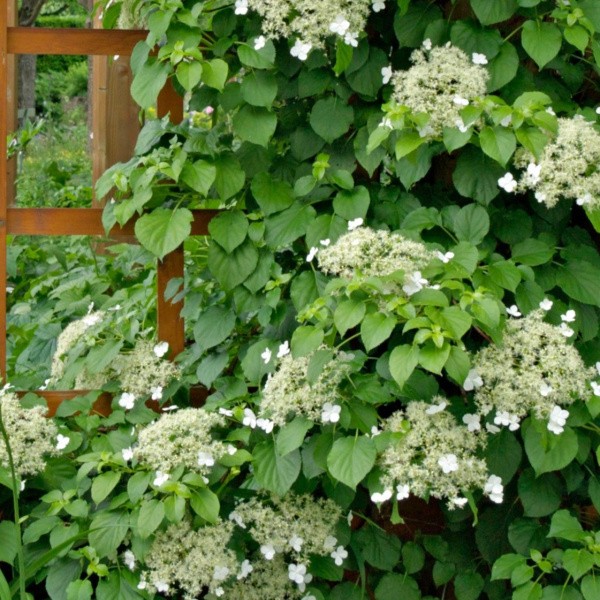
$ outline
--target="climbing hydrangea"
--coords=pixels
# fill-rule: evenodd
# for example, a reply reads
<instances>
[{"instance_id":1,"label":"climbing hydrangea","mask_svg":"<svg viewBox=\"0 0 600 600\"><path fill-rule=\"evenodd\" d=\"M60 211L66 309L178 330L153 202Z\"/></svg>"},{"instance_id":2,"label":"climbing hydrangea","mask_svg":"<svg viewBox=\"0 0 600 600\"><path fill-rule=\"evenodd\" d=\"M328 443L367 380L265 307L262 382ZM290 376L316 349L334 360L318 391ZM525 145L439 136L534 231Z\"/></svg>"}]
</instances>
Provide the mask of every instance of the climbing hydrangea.
<instances>
[{"instance_id":1,"label":"climbing hydrangea","mask_svg":"<svg viewBox=\"0 0 600 600\"><path fill-rule=\"evenodd\" d=\"M534 190L536 199L550 208L554 207L561 198L576 200L578 204L594 209L600 207L600 173L596 167L600 162L600 134L592 122L586 121L582 116L558 119L558 130L556 138L546 145L538 163L528 152L522 152L517 155L516 165L526 169L519 181L519 187L523 190Z\"/></svg>"},{"instance_id":2,"label":"climbing hydrangea","mask_svg":"<svg viewBox=\"0 0 600 600\"><path fill-rule=\"evenodd\" d=\"M204 474L208 473L216 461L227 453L226 445L212 437L211 430L216 427L221 427L225 425L225 419L217 414L207 412L203 409L189 408L162 414L158 420L146 427L140 432L138 445L134 448L134 455L140 461L163 473L169 473L178 466L182 465L194 471Z\"/></svg>"},{"instance_id":3,"label":"climbing hydrangea","mask_svg":"<svg viewBox=\"0 0 600 600\"><path fill-rule=\"evenodd\" d=\"M311 49L323 47L326 39L332 36L338 37L350 46L356 46L358 35L364 31L371 7L371 0L333 0L326 2L315 0L236 0L236 13L242 15L247 13L249 9L259 14L262 18L262 33L268 38L275 39L280 37L295 38L296 42L290 53L304 61Z\"/></svg>"},{"instance_id":4,"label":"climbing hydrangea","mask_svg":"<svg viewBox=\"0 0 600 600\"><path fill-rule=\"evenodd\" d=\"M488 73L484 67L473 62L460 48L448 44L440 47L416 49L411 55L412 67L407 70L395 72L392 77L393 93L392 98L397 104L408 107L414 115L419 113L430 117L420 130L421 137L441 135L444 127L454 127L465 128L459 112L476 98L485 95Z\"/></svg>"},{"instance_id":5,"label":"climbing hydrangea","mask_svg":"<svg viewBox=\"0 0 600 600\"><path fill-rule=\"evenodd\" d=\"M350 371L349 361L351 356L343 352L337 352L324 365L320 374L314 382L308 382L308 370L312 356L293 358L290 353L282 357L277 370L268 380L264 386L260 408L261 415L269 419L276 425L283 426L290 415L302 415L314 421L320 421L326 404L330 406L339 406L343 399L339 386Z\"/></svg>"},{"instance_id":6,"label":"climbing hydrangea","mask_svg":"<svg viewBox=\"0 0 600 600\"><path fill-rule=\"evenodd\" d=\"M450 509L465 504L464 494L475 489L484 489L489 477L485 461L477 456L485 444L485 437L480 433L472 432L457 423L455 419L445 408L447 402L441 398L434 398L432 405L419 401L411 402L404 411L395 412L384 423L384 431L394 434L392 442L380 456L379 463L384 474L381 481L387 492L381 499L391 498L393 489L400 500L411 493L422 498L433 497L446 500Z\"/></svg>"},{"instance_id":7,"label":"climbing hydrangea","mask_svg":"<svg viewBox=\"0 0 600 600\"><path fill-rule=\"evenodd\" d=\"M261 547L261 551L268 561L274 556L284 554L292 557L295 562L308 564L311 554L324 556L330 555L337 542L333 536L336 525L341 516L341 509L336 503L328 499L317 500L308 495L297 495L289 494L283 498L273 497L268 499L254 498L247 502L239 504L229 518L248 531L252 537Z\"/></svg>"},{"instance_id":8,"label":"climbing hydrangea","mask_svg":"<svg viewBox=\"0 0 600 600\"><path fill-rule=\"evenodd\" d=\"M537 309L523 319L512 319L507 322L502 344L485 346L474 358L474 367L481 380L481 385L476 389L475 400L481 413L485 415L496 410L496 416L500 415L500 420L514 421L532 412L538 418L549 418L555 405L569 405L579 397L585 397L587 382L594 374L593 370L586 368L578 352L567 340L561 328L543 321L543 311Z\"/></svg>"},{"instance_id":9,"label":"climbing hydrangea","mask_svg":"<svg viewBox=\"0 0 600 600\"><path fill-rule=\"evenodd\" d=\"M0 408L2 415L2 419L9 441L16 474L20 477L30 476L42 472L46 465L45 456L50 456L57 453L57 429L53 422L45 417L46 409L39 405L31 408L24 408L16 395L5 388L0 391ZM0 463L5 467L9 467L7 450L4 439L0 436Z\"/></svg>"},{"instance_id":10,"label":"climbing hydrangea","mask_svg":"<svg viewBox=\"0 0 600 600\"><path fill-rule=\"evenodd\" d=\"M426 248L422 243L406 239L402 235L383 230L377 230L367 227L359 227L342 235L333 245L321 249L318 254L319 267L326 273L347 278L351 278L357 275L368 277L376 276L380 277L392 274L398 270L402 270L408 275L419 271L435 258L435 254Z\"/></svg>"},{"instance_id":11,"label":"climbing hydrangea","mask_svg":"<svg viewBox=\"0 0 600 600\"><path fill-rule=\"evenodd\" d=\"M227 547L230 539L233 527L232 523L220 521L213 525L207 525L194 532L188 520L170 526L166 531L158 532L146 557L146 564L149 571L143 574L143 580L150 589L187 600L194 600L202 596L207 590L218 595L222 594L222 582L237 573L238 563L234 552Z\"/></svg>"}]
</instances>

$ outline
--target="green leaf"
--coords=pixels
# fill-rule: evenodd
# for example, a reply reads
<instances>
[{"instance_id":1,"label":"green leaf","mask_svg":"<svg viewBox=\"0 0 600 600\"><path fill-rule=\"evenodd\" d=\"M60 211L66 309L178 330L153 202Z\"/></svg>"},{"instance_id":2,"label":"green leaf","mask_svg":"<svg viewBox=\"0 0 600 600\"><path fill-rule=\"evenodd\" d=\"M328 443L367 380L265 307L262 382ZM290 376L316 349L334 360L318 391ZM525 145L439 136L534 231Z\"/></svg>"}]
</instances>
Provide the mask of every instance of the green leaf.
<instances>
[{"instance_id":1,"label":"green leaf","mask_svg":"<svg viewBox=\"0 0 600 600\"><path fill-rule=\"evenodd\" d=\"M180 181L204 196L208 195L209 191L215 180L217 172L215 166L203 160L199 160L195 162L186 162L184 165L180 175Z\"/></svg>"},{"instance_id":2,"label":"green leaf","mask_svg":"<svg viewBox=\"0 0 600 600\"><path fill-rule=\"evenodd\" d=\"M277 116L264 108L251 106L246 104L233 116L233 127L234 131L242 140L263 146L267 146L277 127Z\"/></svg>"},{"instance_id":3,"label":"green leaf","mask_svg":"<svg viewBox=\"0 0 600 600\"><path fill-rule=\"evenodd\" d=\"M470 204L460 209L456 214L454 218L454 230L457 237L460 241L465 241L475 245L479 244L489 232L490 222L487 211L482 207L475 204Z\"/></svg>"},{"instance_id":4,"label":"green leaf","mask_svg":"<svg viewBox=\"0 0 600 600\"><path fill-rule=\"evenodd\" d=\"M587 535L577 518L573 516L566 510L560 510L553 514L552 517L548 537L563 539L573 542L583 542Z\"/></svg>"},{"instance_id":5,"label":"green leaf","mask_svg":"<svg viewBox=\"0 0 600 600\"><path fill-rule=\"evenodd\" d=\"M365 316L361 325L361 337L367 351L371 350L379 345L389 338L396 324L396 320L394 317L380 313L370 313Z\"/></svg>"},{"instance_id":6,"label":"green leaf","mask_svg":"<svg viewBox=\"0 0 600 600\"><path fill-rule=\"evenodd\" d=\"M400 558L401 542L397 537L377 527L366 525L353 534L353 547L356 543L360 550L361 555L367 563L376 568L385 571L392 571L398 565ZM414 563L418 562L418 550L421 548L415 544L416 548L413 553L413 556L409 556L409 561L412 557ZM404 551L402 556L404 559Z\"/></svg>"},{"instance_id":7,"label":"green leaf","mask_svg":"<svg viewBox=\"0 0 600 600\"><path fill-rule=\"evenodd\" d=\"M453 182L459 194L465 197L471 198L482 204L487 205L498 195L500 190L497 183L498 179L504 175L504 170L498 163L487 156L480 149L468 145L462 152L457 162L453 175Z\"/></svg>"},{"instance_id":8,"label":"green leaf","mask_svg":"<svg viewBox=\"0 0 600 600\"><path fill-rule=\"evenodd\" d=\"M493 282L500 286L513 292L515 291L521 280L521 271L510 261L499 261L489 266L489 274Z\"/></svg>"},{"instance_id":9,"label":"green leaf","mask_svg":"<svg viewBox=\"0 0 600 600\"><path fill-rule=\"evenodd\" d=\"M357 186L350 190L342 190L338 192L333 201L333 207L336 214L349 221L360 217L365 219L370 202L370 198L368 190L363 186Z\"/></svg>"},{"instance_id":10,"label":"green leaf","mask_svg":"<svg viewBox=\"0 0 600 600\"><path fill-rule=\"evenodd\" d=\"M245 174L237 158L231 154L224 154L213 161L216 168L216 175L214 184L218 194L222 200L226 200L232 197L243 187L245 180Z\"/></svg>"},{"instance_id":11,"label":"green leaf","mask_svg":"<svg viewBox=\"0 0 600 600\"><path fill-rule=\"evenodd\" d=\"M151 58L141 64L134 77L131 87L131 95L135 102L143 108L147 109L156 104L158 95L166 83L170 71L169 64L159 62L155 59Z\"/></svg>"},{"instance_id":12,"label":"green leaf","mask_svg":"<svg viewBox=\"0 0 600 600\"><path fill-rule=\"evenodd\" d=\"M207 488L198 488L192 493L190 499L190 505L194 512L209 523L216 523L219 519L220 504L218 496L209 489Z\"/></svg>"},{"instance_id":13,"label":"green leaf","mask_svg":"<svg viewBox=\"0 0 600 600\"><path fill-rule=\"evenodd\" d=\"M560 30L556 24L547 22L528 20L523 25L521 37L522 44L524 49L527 53L537 64L540 69L558 55L562 44L562 35Z\"/></svg>"},{"instance_id":14,"label":"green leaf","mask_svg":"<svg viewBox=\"0 0 600 600\"><path fill-rule=\"evenodd\" d=\"M208 265L210 270L225 290L230 290L244 282L257 266L258 262L258 251L253 243L248 238L243 244L235 249L232 253L228 253L215 243L211 244L208 251Z\"/></svg>"},{"instance_id":15,"label":"green leaf","mask_svg":"<svg viewBox=\"0 0 600 600\"><path fill-rule=\"evenodd\" d=\"M4 520L0 522L0 562L4 562L12 565L17 553L18 540L17 538L18 532L13 521Z\"/></svg>"},{"instance_id":16,"label":"green leaf","mask_svg":"<svg viewBox=\"0 0 600 600\"><path fill-rule=\"evenodd\" d=\"M455 340L460 340L470 328L472 323L472 319L470 315L457 306L451 306L453 307L444 308L440 313L440 322L444 329L451 333Z\"/></svg>"},{"instance_id":17,"label":"green leaf","mask_svg":"<svg viewBox=\"0 0 600 600\"><path fill-rule=\"evenodd\" d=\"M11 600L12 598L11 590L4 574L0 570L0 600Z\"/></svg>"},{"instance_id":18,"label":"green leaf","mask_svg":"<svg viewBox=\"0 0 600 600\"><path fill-rule=\"evenodd\" d=\"M376 449L372 439L365 436L351 436L337 439L334 443L330 452L327 458L327 466L331 475L349 487L355 489L358 484L369 472L373 468L376 457Z\"/></svg>"},{"instance_id":19,"label":"green leaf","mask_svg":"<svg viewBox=\"0 0 600 600\"><path fill-rule=\"evenodd\" d=\"M249 221L243 212L236 210L229 210L221 213L211 219L208 225L209 233L213 238L226 252L230 253L244 242L249 228Z\"/></svg>"},{"instance_id":20,"label":"green leaf","mask_svg":"<svg viewBox=\"0 0 600 600\"><path fill-rule=\"evenodd\" d=\"M487 67L490 75L487 85L487 92L494 92L513 80L517 74L519 63L519 58L516 48L509 42L504 42L500 48L498 53L489 63Z\"/></svg>"},{"instance_id":21,"label":"green leaf","mask_svg":"<svg viewBox=\"0 0 600 600\"><path fill-rule=\"evenodd\" d=\"M532 517L541 517L546 516L556 511L559 507L561 503L563 490L559 479L553 474L547 473L540 476L536 477L532 469L526 469L519 478L518 484L519 496L523 505L525 516Z\"/></svg>"},{"instance_id":22,"label":"green leaf","mask_svg":"<svg viewBox=\"0 0 600 600\"><path fill-rule=\"evenodd\" d=\"M100 474L93 480L91 488L91 495L94 502L98 504L104 500L112 491L118 483L121 477L121 473L117 471L107 471Z\"/></svg>"},{"instance_id":23,"label":"green leaf","mask_svg":"<svg viewBox=\"0 0 600 600\"><path fill-rule=\"evenodd\" d=\"M202 77L202 64L198 62L188 62L182 61L177 65L176 72L176 77L178 81L185 90L189 92L198 85Z\"/></svg>"},{"instance_id":24,"label":"green leaf","mask_svg":"<svg viewBox=\"0 0 600 600\"><path fill-rule=\"evenodd\" d=\"M90 526L89 540L90 544L96 551L101 558L115 552L124 539L129 529L129 515L121 512L105 511L96 514L92 520Z\"/></svg>"},{"instance_id":25,"label":"green leaf","mask_svg":"<svg viewBox=\"0 0 600 600\"><path fill-rule=\"evenodd\" d=\"M354 116L354 110L338 97L329 97L329 98L318 100L313 107L310 116L310 124L313 130L329 144L347 132L353 122Z\"/></svg>"},{"instance_id":26,"label":"green leaf","mask_svg":"<svg viewBox=\"0 0 600 600\"><path fill-rule=\"evenodd\" d=\"M479 135L481 147L485 154L504 166L510 159L516 149L516 139L514 133L507 128L500 126L491 127L487 126L482 129Z\"/></svg>"},{"instance_id":27,"label":"green leaf","mask_svg":"<svg viewBox=\"0 0 600 600\"><path fill-rule=\"evenodd\" d=\"M287 245L306 234L308 226L312 223L316 216L316 211L311 205L304 205L299 202L296 202L288 208L276 215L268 217L265 221L265 241L270 248L277 249Z\"/></svg>"},{"instance_id":28,"label":"green leaf","mask_svg":"<svg viewBox=\"0 0 600 600\"><path fill-rule=\"evenodd\" d=\"M410 130L402 130L397 133L397 138L395 146L396 159L399 160L403 157L406 156L415 150L420 146L426 142L425 138L420 136L418 132Z\"/></svg>"},{"instance_id":29,"label":"green leaf","mask_svg":"<svg viewBox=\"0 0 600 600\"><path fill-rule=\"evenodd\" d=\"M543 590L540 584L532 581L530 581L519 587L515 589L513 593L512 600L540 600L542 596Z\"/></svg>"},{"instance_id":30,"label":"green leaf","mask_svg":"<svg viewBox=\"0 0 600 600\"><path fill-rule=\"evenodd\" d=\"M51 600L67 600L67 587L72 581L78 579L82 570L81 564L77 561L66 557L59 559L50 565L45 580L45 584L46 590Z\"/></svg>"},{"instance_id":31,"label":"green leaf","mask_svg":"<svg viewBox=\"0 0 600 600\"><path fill-rule=\"evenodd\" d=\"M294 358L306 356L318 349L318 347L322 344L324 337L324 333L322 329L314 326L299 326L294 332L291 339L291 348Z\"/></svg>"},{"instance_id":32,"label":"green leaf","mask_svg":"<svg viewBox=\"0 0 600 600\"><path fill-rule=\"evenodd\" d=\"M68 586L66 591L67 593L67 600L91 600L93 594L93 590L92 586L91 581L86 579L87 580L76 580L71 582Z\"/></svg>"},{"instance_id":33,"label":"green leaf","mask_svg":"<svg viewBox=\"0 0 600 600\"><path fill-rule=\"evenodd\" d=\"M499 476L505 486L510 482L520 466L523 452L520 444L515 438L514 434L506 429L502 429L502 431L490 437L486 449L486 461L488 465L489 472Z\"/></svg>"},{"instance_id":34,"label":"green leaf","mask_svg":"<svg viewBox=\"0 0 600 600\"><path fill-rule=\"evenodd\" d=\"M456 600L475 600L480 597L480 595L484 587L484 580L478 573L469 572L465 573L458 573L455 578L454 583L454 588Z\"/></svg>"},{"instance_id":35,"label":"green leaf","mask_svg":"<svg viewBox=\"0 0 600 600\"><path fill-rule=\"evenodd\" d=\"M597 268L590 263L582 260L573 260L560 267L557 272L557 285L569 296L574 299L587 304L591 304L595 306L600 306L600 281Z\"/></svg>"},{"instance_id":36,"label":"green leaf","mask_svg":"<svg viewBox=\"0 0 600 600\"><path fill-rule=\"evenodd\" d=\"M550 261L554 254L554 249L545 242L534 238L530 238L516 244L512 248L512 259L516 262L531 266L538 266L546 263Z\"/></svg>"},{"instance_id":37,"label":"green leaf","mask_svg":"<svg viewBox=\"0 0 600 600\"><path fill-rule=\"evenodd\" d=\"M304 440L307 432L311 429L314 424L312 421L302 416L296 416L293 420L282 427L277 434L275 447L278 454L284 456L300 447Z\"/></svg>"},{"instance_id":38,"label":"green leaf","mask_svg":"<svg viewBox=\"0 0 600 600\"><path fill-rule=\"evenodd\" d=\"M142 539L149 537L161 524L165 515L165 511L164 504L160 501L156 499L152 499L142 503L138 517L137 528L137 532Z\"/></svg>"},{"instance_id":39,"label":"green leaf","mask_svg":"<svg viewBox=\"0 0 600 600\"><path fill-rule=\"evenodd\" d=\"M597 600L600 596L600 578L596 575L586 575L581 582L581 591L585 600Z\"/></svg>"},{"instance_id":40,"label":"green leaf","mask_svg":"<svg viewBox=\"0 0 600 600\"><path fill-rule=\"evenodd\" d=\"M254 450L254 467L256 480L264 488L280 496L285 495L297 478L300 473L301 465L301 456L298 449L288 453L284 457L277 453L273 440L270 439L257 445Z\"/></svg>"},{"instance_id":41,"label":"green leaf","mask_svg":"<svg viewBox=\"0 0 600 600\"><path fill-rule=\"evenodd\" d=\"M127 483L127 489L128 495L132 503L136 504L145 492L152 478L152 473L142 472L137 472L131 476Z\"/></svg>"},{"instance_id":42,"label":"green leaf","mask_svg":"<svg viewBox=\"0 0 600 600\"><path fill-rule=\"evenodd\" d=\"M428 25L443 16L439 8L431 3L419 0L410 3L409 9L405 12L397 10L395 14L393 26L396 37L401 47L405 46L415 48L420 46L424 38L424 34Z\"/></svg>"},{"instance_id":43,"label":"green leaf","mask_svg":"<svg viewBox=\"0 0 600 600\"><path fill-rule=\"evenodd\" d=\"M160 259L177 248L190 235L193 218L192 212L185 208L167 209L159 207L139 218L135 224L135 233L142 246Z\"/></svg>"},{"instance_id":44,"label":"green leaf","mask_svg":"<svg viewBox=\"0 0 600 600\"><path fill-rule=\"evenodd\" d=\"M277 94L277 81L274 74L268 71L259 70L247 74L242 81L241 86L241 92L243 100L251 105L261 107L270 108Z\"/></svg>"},{"instance_id":45,"label":"green leaf","mask_svg":"<svg viewBox=\"0 0 600 600\"><path fill-rule=\"evenodd\" d=\"M360 323L364 316L366 311L366 305L364 301L349 299L339 303L334 312L334 324L342 337L347 331Z\"/></svg>"},{"instance_id":46,"label":"green leaf","mask_svg":"<svg viewBox=\"0 0 600 600\"><path fill-rule=\"evenodd\" d=\"M492 568L491 579L492 581L502 579L510 579L514 570L527 564L527 558L519 554L514 554L505 554L496 560Z\"/></svg>"},{"instance_id":47,"label":"green leaf","mask_svg":"<svg viewBox=\"0 0 600 600\"><path fill-rule=\"evenodd\" d=\"M585 28L576 24L575 26L565 28L563 33L565 40L574 46L583 53L584 53L588 45L590 38L589 34Z\"/></svg>"},{"instance_id":48,"label":"green leaf","mask_svg":"<svg viewBox=\"0 0 600 600\"><path fill-rule=\"evenodd\" d=\"M248 45L241 43L238 47L238 56L241 63L249 67L259 69L267 69L272 68L275 58L275 48L272 41L268 40L265 46L258 51Z\"/></svg>"},{"instance_id":49,"label":"green leaf","mask_svg":"<svg viewBox=\"0 0 600 600\"><path fill-rule=\"evenodd\" d=\"M470 0L472 8L480 22L484 25L491 25L509 19L516 11L518 7L516 0L494 0L491 2L488 0Z\"/></svg>"},{"instance_id":50,"label":"green leaf","mask_svg":"<svg viewBox=\"0 0 600 600\"><path fill-rule=\"evenodd\" d=\"M207 86L214 88L220 91L222 91L228 76L228 66L226 62L217 58L203 63L202 80Z\"/></svg>"},{"instance_id":51,"label":"green leaf","mask_svg":"<svg viewBox=\"0 0 600 600\"><path fill-rule=\"evenodd\" d=\"M567 426L561 435L554 434L547 430L545 423L529 420L523 423L522 429L526 453L532 466L538 476L547 472L560 470L568 465L575 459L578 449L578 443L577 436L573 430Z\"/></svg>"},{"instance_id":52,"label":"green leaf","mask_svg":"<svg viewBox=\"0 0 600 600\"><path fill-rule=\"evenodd\" d=\"M436 374L440 374L449 357L451 346L446 342L440 349L431 342L428 342L420 348L419 355L419 364L425 369Z\"/></svg>"},{"instance_id":53,"label":"green leaf","mask_svg":"<svg viewBox=\"0 0 600 600\"><path fill-rule=\"evenodd\" d=\"M380 581L375 590L375 600L420 600L421 594L419 587L416 581L409 576L395 573L387 573Z\"/></svg>"},{"instance_id":54,"label":"green leaf","mask_svg":"<svg viewBox=\"0 0 600 600\"><path fill-rule=\"evenodd\" d=\"M402 546L402 561L407 573L411 574L419 572L424 567L425 561L425 552L421 546L415 542L409 541Z\"/></svg>"},{"instance_id":55,"label":"green leaf","mask_svg":"<svg viewBox=\"0 0 600 600\"><path fill-rule=\"evenodd\" d=\"M194 338L200 349L203 351L218 345L226 339L233 331L236 321L236 316L234 312L222 306L211 306L206 311L201 313L194 327Z\"/></svg>"},{"instance_id":56,"label":"green leaf","mask_svg":"<svg viewBox=\"0 0 600 600\"><path fill-rule=\"evenodd\" d=\"M419 363L419 348L409 345L401 345L393 349L390 355L389 364L390 373L400 388L402 388Z\"/></svg>"},{"instance_id":57,"label":"green leaf","mask_svg":"<svg viewBox=\"0 0 600 600\"><path fill-rule=\"evenodd\" d=\"M565 570L572 576L574 580L577 580L593 568L595 564L594 556L587 549L566 549L562 556L562 564Z\"/></svg>"},{"instance_id":58,"label":"green leaf","mask_svg":"<svg viewBox=\"0 0 600 600\"><path fill-rule=\"evenodd\" d=\"M275 181L267 172L263 172L256 175L252 181L251 190L254 197L259 205L265 216L280 212L293 204L294 200L293 190L289 183L282 181Z\"/></svg>"},{"instance_id":59,"label":"green leaf","mask_svg":"<svg viewBox=\"0 0 600 600\"><path fill-rule=\"evenodd\" d=\"M446 372L458 385L462 385L466 378L471 367L471 363L469 354L463 350L455 346L452 346L447 360L444 366Z\"/></svg>"}]
</instances>

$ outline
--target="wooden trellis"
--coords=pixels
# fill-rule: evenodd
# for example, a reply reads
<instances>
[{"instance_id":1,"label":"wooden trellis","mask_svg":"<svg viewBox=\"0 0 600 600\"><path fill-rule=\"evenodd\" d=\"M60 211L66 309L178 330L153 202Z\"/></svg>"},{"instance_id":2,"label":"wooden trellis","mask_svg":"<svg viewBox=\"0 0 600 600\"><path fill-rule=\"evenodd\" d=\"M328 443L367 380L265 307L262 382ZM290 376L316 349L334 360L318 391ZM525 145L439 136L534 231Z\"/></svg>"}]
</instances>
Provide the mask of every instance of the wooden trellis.
<instances>
[{"instance_id":1,"label":"wooden trellis","mask_svg":"<svg viewBox=\"0 0 600 600\"><path fill-rule=\"evenodd\" d=\"M144 39L147 32L136 30L65 29L22 28L14 26L17 12L16 0L0 0L0 93L2 97L0 104L0 373L4 379L6 375L6 336L7 239L7 235L52 236L81 235L104 236L101 207L81 208L20 208L13 205L14 195L15 159L7 160L7 135L16 128L16 95L15 56L22 54L80 55L97 56L130 56L135 44ZM164 295L168 282L173 278L182 278L184 273L183 250L181 246L157 263L157 290L158 336L161 341L168 341L172 356L184 349L184 325L180 315L181 303L166 302ZM181 121L183 114L182 100L169 83L158 97L157 116L169 115L173 122ZM196 209L192 226L192 235L208 235L208 221L217 211ZM52 413L62 400L83 393L73 390L61 392L37 392L46 397ZM110 238L131 238L134 230L134 219L123 227L115 226L110 233ZM106 122L92 116L94 138L106 140L107 134L116 135L116 127L109 132L101 129Z\"/></svg>"}]
</instances>

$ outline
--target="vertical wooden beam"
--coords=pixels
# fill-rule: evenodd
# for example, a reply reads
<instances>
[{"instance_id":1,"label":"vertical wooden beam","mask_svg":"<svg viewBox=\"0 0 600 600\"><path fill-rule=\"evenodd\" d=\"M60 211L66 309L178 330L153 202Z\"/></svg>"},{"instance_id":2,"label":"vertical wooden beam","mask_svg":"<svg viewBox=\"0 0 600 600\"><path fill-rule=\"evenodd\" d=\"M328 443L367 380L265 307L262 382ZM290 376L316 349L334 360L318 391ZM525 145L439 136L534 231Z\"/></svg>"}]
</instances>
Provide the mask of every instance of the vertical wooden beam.
<instances>
[{"instance_id":1,"label":"vertical wooden beam","mask_svg":"<svg viewBox=\"0 0 600 600\"><path fill-rule=\"evenodd\" d=\"M7 74L6 100L7 106L6 111L6 126L9 133L15 131L18 127L18 100L19 94L17 74L17 57L13 55L7 54L6 70ZM17 173L17 158L15 156L7 162L7 206L13 205L16 197L16 185L15 181ZM7 27L16 25L18 20L18 12L16 0L7 0Z\"/></svg>"},{"instance_id":2,"label":"vertical wooden beam","mask_svg":"<svg viewBox=\"0 0 600 600\"><path fill-rule=\"evenodd\" d=\"M4 380L6 376L6 296L7 262L6 248L7 195L8 188L7 181L7 146L6 142L8 117L7 112L8 102L0 102L0 374ZM0 100L7 97L8 88L8 72L7 29L9 12L7 2L13 2L13 0L0 0Z\"/></svg>"},{"instance_id":3,"label":"vertical wooden beam","mask_svg":"<svg viewBox=\"0 0 600 600\"><path fill-rule=\"evenodd\" d=\"M185 342L184 322L180 314L183 307L183 300L175 303L165 300L165 292L169 281L173 278L184 278L184 256L183 247L180 247L173 252L166 255L162 261L158 261L157 268L157 302L158 322L157 326L159 340L168 342L171 358L184 350ZM161 117L169 114L171 122L178 123L183 119L183 100L177 93L169 79L159 96L157 106L157 115Z\"/></svg>"}]
</instances>

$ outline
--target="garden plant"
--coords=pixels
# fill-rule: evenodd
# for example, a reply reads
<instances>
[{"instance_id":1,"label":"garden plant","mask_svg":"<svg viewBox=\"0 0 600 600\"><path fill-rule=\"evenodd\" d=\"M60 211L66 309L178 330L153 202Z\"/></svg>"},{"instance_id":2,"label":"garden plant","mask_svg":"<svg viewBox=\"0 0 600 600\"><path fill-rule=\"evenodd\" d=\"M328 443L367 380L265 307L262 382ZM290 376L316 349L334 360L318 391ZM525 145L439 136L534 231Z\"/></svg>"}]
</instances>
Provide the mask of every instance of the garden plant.
<instances>
[{"instance_id":1,"label":"garden plant","mask_svg":"<svg viewBox=\"0 0 600 600\"><path fill-rule=\"evenodd\" d=\"M599 326L600 292L600 3L595 0L140 0L99 4L105 27L147 28L147 38L132 52L132 96L145 120L131 161L113 166L97 181L96 194L106 199L105 229L134 219L138 246L119 244L98 255L86 240L15 246L8 265L15 288L10 298L10 380L20 388L92 390L61 404L54 419L43 418L45 402L33 393L19 400L9 381L0 393L1 599L101 600L165 598L255 600L600 600L600 349ZM156 334L152 262L184 244L187 277L168 286L169 299L183 299L188 345L177 357ZM153 118L158 94L169 80L187 101L185 121ZM222 208L210 222L208 238L191 237L192 208ZM113 398L111 414L100 414L92 407L102 392ZM207 391L203 405L190 401L199 385Z\"/></svg>"}]
</instances>

